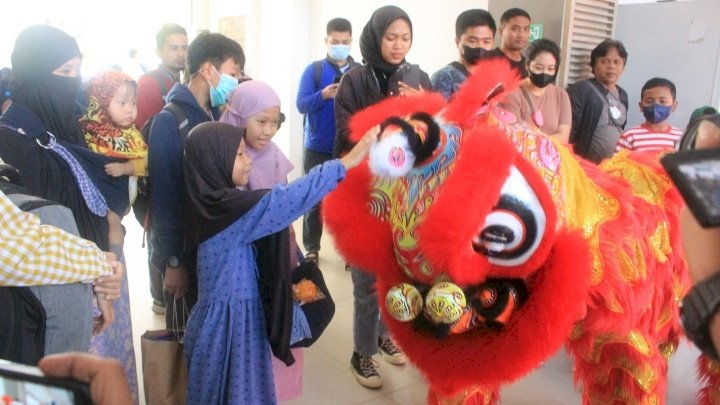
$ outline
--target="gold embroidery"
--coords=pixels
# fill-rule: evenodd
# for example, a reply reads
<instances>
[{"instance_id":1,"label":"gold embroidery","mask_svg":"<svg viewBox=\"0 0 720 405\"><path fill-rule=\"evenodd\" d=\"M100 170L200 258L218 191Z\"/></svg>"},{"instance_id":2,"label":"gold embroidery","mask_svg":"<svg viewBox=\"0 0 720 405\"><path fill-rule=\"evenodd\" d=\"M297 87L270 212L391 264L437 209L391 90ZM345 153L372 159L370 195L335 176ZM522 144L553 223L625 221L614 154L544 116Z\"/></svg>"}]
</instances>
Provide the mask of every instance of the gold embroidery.
<instances>
[{"instance_id":1,"label":"gold embroidery","mask_svg":"<svg viewBox=\"0 0 720 405\"><path fill-rule=\"evenodd\" d=\"M631 251L632 257L620 246L615 246L619 251L615 254L619 254L619 268L620 274L627 283L633 283L647 279L647 270L642 247L638 241L626 241L626 245L630 245L632 248L627 250Z\"/></svg>"},{"instance_id":2,"label":"gold embroidery","mask_svg":"<svg viewBox=\"0 0 720 405\"><path fill-rule=\"evenodd\" d=\"M659 223L656 229L648 238L649 244L656 259L661 263L665 263L667 260L667 255L671 254L672 248L670 244L670 240L667 222L664 221Z\"/></svg>"},{"instance_id":3,"label":"gold embroidery","mask_svg":"<svg viewBox=\"0 0 720 405\"><path fill-rule=\"evenodd\" d=\"M663 343L659 345L659 350L661 354L667 363L669 361L671 356L673 355L677 348L676 344L672 343Z\"/></svg>"},{"instance_id":4,"label":"gold embroidery","mask_svg":"<svg viewBox=\"0 0 720 405\"><path fill-rule=\"evenodd\" d=\"M658 206L664 210L664 198L665 194L671 187L670 179L666 176L659 176L657 170L629 159L629 151L623 151L615 155L613 159L604 160L600 167L611 176L621 178L628 183L633 193L644 200L649 204Z\"/></svg>"}]
</instances>

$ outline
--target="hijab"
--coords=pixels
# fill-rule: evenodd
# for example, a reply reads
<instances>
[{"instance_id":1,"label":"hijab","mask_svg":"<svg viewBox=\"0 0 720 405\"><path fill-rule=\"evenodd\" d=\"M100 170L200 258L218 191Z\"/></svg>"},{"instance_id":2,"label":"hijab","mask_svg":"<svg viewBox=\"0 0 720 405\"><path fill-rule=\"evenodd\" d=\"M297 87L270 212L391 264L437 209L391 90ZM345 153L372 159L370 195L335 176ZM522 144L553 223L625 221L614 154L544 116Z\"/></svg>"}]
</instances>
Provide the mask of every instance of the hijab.
<instances>
[{"instance_id":1,"label":"hijab","mask_svg":"<svg viewBox=\"0 0 720 405\"><path fill-rule=\"evenodd\" d=\"M132 124L126 128L120 128L113 122L108 109L116 93L122 86L126 86L130 91L137 93L137 89L135 81L124 73L117 71L108 71L97 74L89 81L86 91L88 106L80 121L84 139L91 151L105 155L128 159L146 158L148 148L139 130Z\"/></svg>"},{"instance_id":2,"label":"hijab","mask_svg":"<svg viewBox=\"0 0 720 405\"><path fill-rule=\"evenodd\" d=\"M237 189L232 180L232 171L239 146L244 134L244 129L221 123L208 122L200 124L191 130L186 141L184 161L184 170L188 193L194 214L201 225L191 230L190 241L194 247L221 232L241 217L257 203L267 191L245 191Z\"/></svg>"},{"instance_id":3,"label":"hijab","mask_svg":"<svg viewBox=\"0 0 720 405\"><path fill-rule=\"evenodd\" d=\"M401 64L390 64L383 59L381 52L381 47L383 38L386 31L391 24L398 19L403 19L409 24L411 36L412 34L412 24L408 15L401 8L394 6L384 6L375 11L368 22L364 27L360 37L360 50L363 58L363 62L369 64L373 68L389 74L396 70Z\"/></svg>"},{"instance_id":4,"label":"hijab","mask_svg":"<svg viewBox=\"0 0 720 405\"><path fill-rule=\"evenodd\" d=\"M221 117L219 121L232 125L245 128L249 118L270 107L280 107L281 103L279 98L275 91L267 84L258 80L250 80L240 83L237 87L230 95L228 101L227 108Z\"/></svg>"},{"instance_id":5,"label":"hijab","mask_svg":"<svg viewBox=\"0 0 720 405\"><path fill-rule=\"evenodd\" d=\"M75 113L75 100L81 81L80 77L63 77L55 75L51 72L73 58L82 56L74 38L57 28L47 25L35 25L23 30L17 38L11 58L13 75L12 97L13 103L21 103L41 119L47 130L55 135L58 140L80 145L84 144Z\"/></svg>"},{"instance_id":6,"label":"hijab","mask_svg":"<svg viewBox=\"0 0 720 405\"><path fill-rule=\"evenodd\" d=\"M232 170L237 152L244 135L244 129L220 122L207 122L194 127L188 136L185 148L184 169L188 193L191 203L191 227L189 231L190 243L194 246L221 232L248 212L269 190L246 191L237 189L232 182ZM290 351L290 339L292 331L292 299L290 275L289 235L286 229L253 242L256 253L256 262L258 270L258 285L266 321L267 334L273 354L287 365L294 364L294 359Z\"/></svg>"},{"instance_id":7,"label":"hijab","mask_svg":"<svg viewBox=\"0 0 720 405\"><path fill-rule=\"evenodd\" d=\"M239 127L245 128L249 119L253 116L270 107L281 107L280 99L274 90L267 84L258 80L252 80L241 83L231 94L228 103L228 107L221 117L220 121ZM246 152L252 160L252 170L249 176L248 189L253 190L271 188L277 183L287 184L287 176L294 167L277 145L270 141L267 146L261 149L255 149L246 144Z\"/></svg>"}]
</instances>

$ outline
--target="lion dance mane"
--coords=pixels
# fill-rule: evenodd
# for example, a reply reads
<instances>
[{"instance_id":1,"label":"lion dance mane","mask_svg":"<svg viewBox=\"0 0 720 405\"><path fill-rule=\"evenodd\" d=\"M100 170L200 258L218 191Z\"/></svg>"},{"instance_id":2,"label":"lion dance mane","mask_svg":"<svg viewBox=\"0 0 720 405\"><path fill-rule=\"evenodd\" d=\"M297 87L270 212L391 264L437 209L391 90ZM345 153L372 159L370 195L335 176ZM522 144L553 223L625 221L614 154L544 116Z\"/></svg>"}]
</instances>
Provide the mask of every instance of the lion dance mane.
<instances>
[{"instance_id":1,"label":"lion dance mane","mask_svg":"<svg viewBox=\"0 0 720 405\"><path fill-rule=\"evenodd\" d=\"M575 361L574 375L587 404L664 404L668 359L678 346L680 334L678 303L690 284L680 242L678 216L683 201L660 166L657 154L621 153L597 166L582 159L566 146L525 125L493 101L517 85L517 79L504 61L485 61L448 103L438 94L426 92L419 96L390 98L356 114L350 122L351 140L356 141L369 129L380 124L382 132L368 162L348 172L345 180L323 203L324 219L346 261L374 275L383 317L395 340L429 383L428 403L491 404L497 402L500 387L525 376L565 345ZM720 403L718 392L720 378L717 365L700 358L700 376L707 381L699 399L705 403Z\"/></svg>"}]
</instances>

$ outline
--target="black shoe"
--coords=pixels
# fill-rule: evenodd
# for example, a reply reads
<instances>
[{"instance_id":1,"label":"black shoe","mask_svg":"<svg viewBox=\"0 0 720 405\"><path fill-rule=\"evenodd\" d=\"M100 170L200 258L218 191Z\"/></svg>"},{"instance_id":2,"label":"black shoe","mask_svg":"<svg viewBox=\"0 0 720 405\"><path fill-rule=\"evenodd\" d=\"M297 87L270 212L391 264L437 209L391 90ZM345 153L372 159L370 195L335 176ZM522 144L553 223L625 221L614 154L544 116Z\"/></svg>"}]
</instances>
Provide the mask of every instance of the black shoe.
<instances>
[{"instance_id":1,"label":"black shoe","mask_svg":"<svg viewBox=\"0 0 720 405\"><path fill-rule=\"evenodd\" d=\"M351 360L351 369L358 383L367 388L377 388L381 387L383 383L382 380L377 372L371 356L365 356L361 355L354 351Z\"/></svg>"},{"instance_id":2,"label":"black shoe","mask_svg":"<svg viewBox=\"0 0 720 405\"><path fill-rule=\"evenodd\" d=\"M407 360L404 354L394 343L390 337L384 336L379 336L378 341L379 351L382 357L389 363L396 365L400 365L405 364Z\"/></svg>"}]
</instances>

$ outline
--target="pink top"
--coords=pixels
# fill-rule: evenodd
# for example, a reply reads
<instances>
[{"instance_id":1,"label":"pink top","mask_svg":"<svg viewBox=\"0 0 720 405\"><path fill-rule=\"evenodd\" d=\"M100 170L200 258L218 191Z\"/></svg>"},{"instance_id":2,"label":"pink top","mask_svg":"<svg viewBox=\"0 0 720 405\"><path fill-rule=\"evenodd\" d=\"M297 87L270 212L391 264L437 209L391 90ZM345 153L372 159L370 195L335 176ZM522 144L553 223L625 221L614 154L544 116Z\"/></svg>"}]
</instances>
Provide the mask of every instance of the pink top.
<instances>
[{"instance_id":1,"label":"pink top","mask_svg":"<svg viewBox=\"0 0 720 405\"><path fill-rule=\"evenodd\" d=\"M513 113L532 127L538 127L544 134L551 134L556 133L560 125L566 125L570 126L572 123L572 112L569 98L567 93L564 89L550 83L545 89L544 93L540 96L536 96L529 92L528 93L533 104L535 110L542 112L542 125L538 125L534 122L532 114L532 109L524 96L520 87L507 94L503 102L501 103L503 107Z\"/></svg>"}]
</instances>

